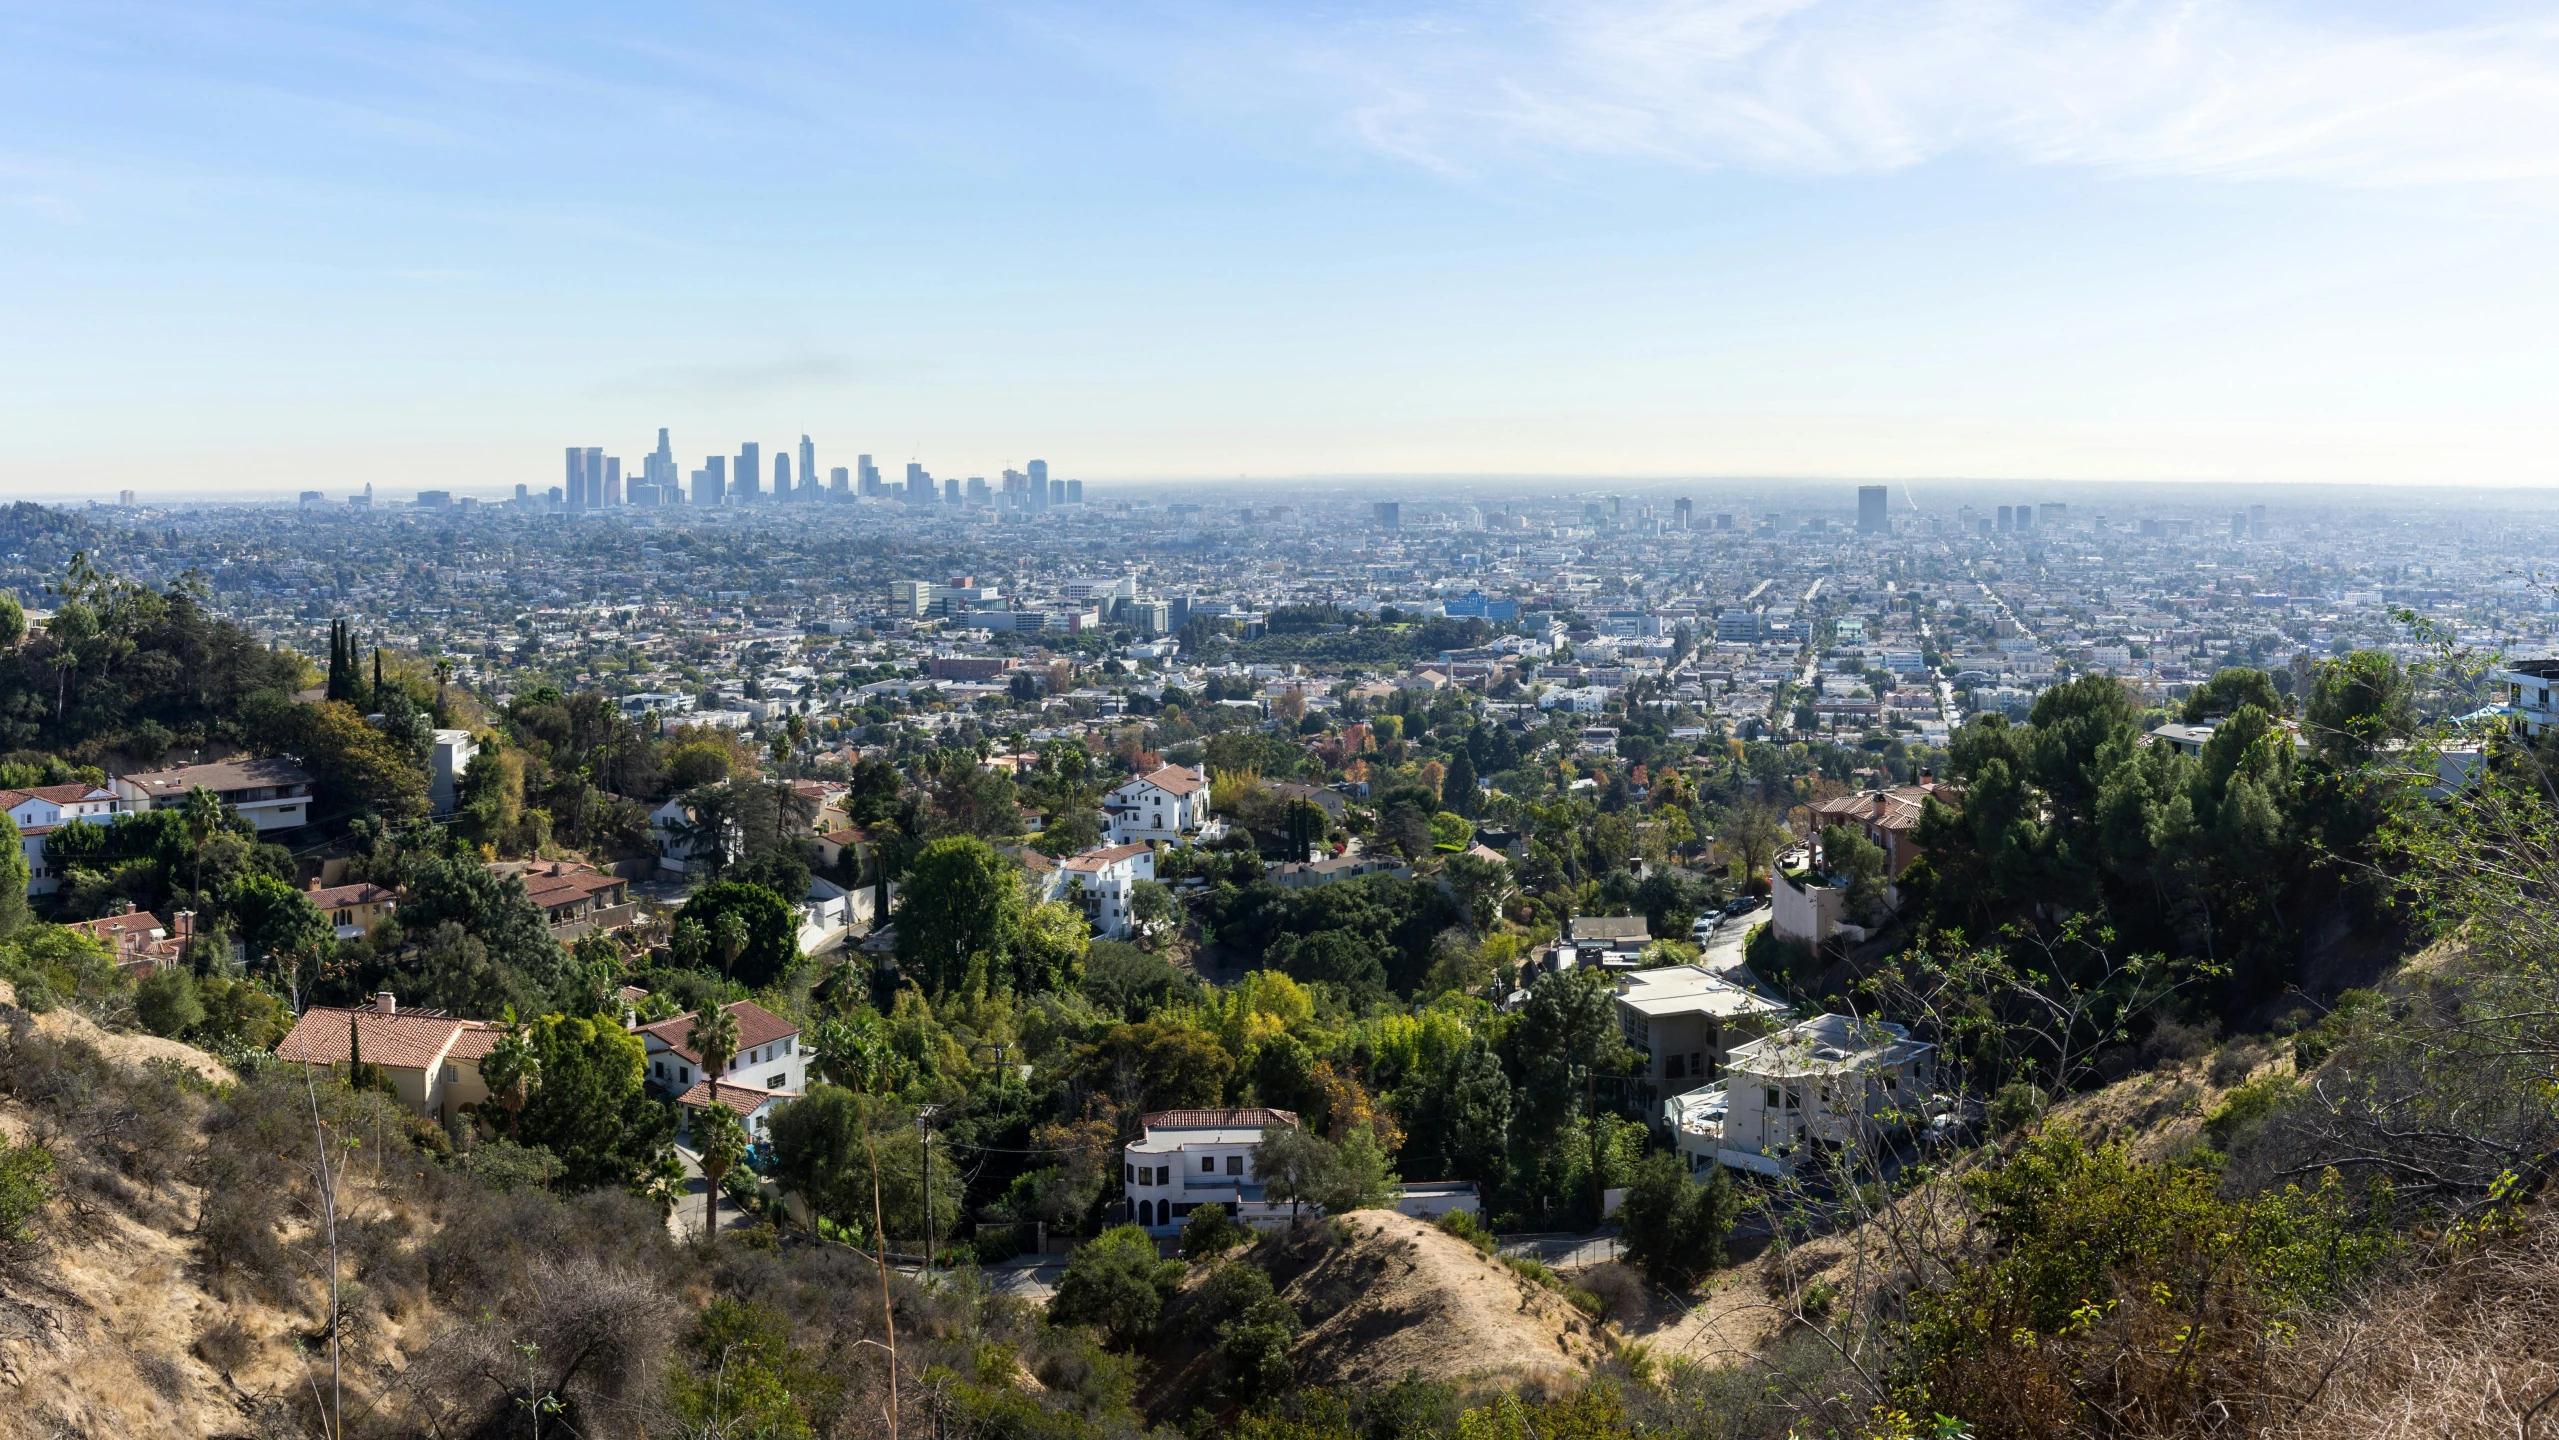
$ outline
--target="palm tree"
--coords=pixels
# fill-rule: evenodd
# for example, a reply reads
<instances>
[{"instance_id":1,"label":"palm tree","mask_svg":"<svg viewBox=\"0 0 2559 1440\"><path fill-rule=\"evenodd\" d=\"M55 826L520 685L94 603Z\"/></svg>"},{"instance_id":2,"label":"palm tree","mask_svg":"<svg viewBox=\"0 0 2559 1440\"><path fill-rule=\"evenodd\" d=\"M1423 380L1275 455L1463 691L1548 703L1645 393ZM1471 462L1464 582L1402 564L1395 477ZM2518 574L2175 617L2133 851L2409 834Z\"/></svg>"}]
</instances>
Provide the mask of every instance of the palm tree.
<instances>
[{"instance_id":1,"label":"palm tree","mask_svg":"<svg viewBox=\"0 0 2559 1440\"><path fill-rule=\"evenodd\" d=\"M222 820L222 803L217 795L206 787L197 786L188 794L182 809L183 821L191 842L194 865L194 889L197 893L196 904L201 905L201 854L203 846L220 827Z\"/></svg>"},{"instance_id":2,"label":"palm tree","mask_svg":"<svg viewBox=\"0 0 2559 1440\"><path fill-rule=\"evenodd\" d=\"M701 1061L708 1075L713 1103L717 1105L719 1080L739 1050L739 1028L736 1016L727 1007L714 1005L696 1013L688 1030L686 1043Z\"/></svg>"},{"instance_id":3,"label":"palm tree","mask_svg":"<svg viewBox=\"0 0 2559 1440\"><path fill-rule=\"evenodd\" d=\"M688 1123L699 1157L698 1162L706 1180L706 1236L716 1236L718 1201L725 1175L745 1158L750 1141L735 1112L714 1097L713 1102L699 1110Z\"/></svg>"},{"instance_id":4,"label":"palm tree","mask_svg":"<svg viewBox=\"0 0 2559 1440\"><path fill-rule=\"evenodd\" d=\"M516 1138L520 1115L540 1077L540 1062L526 1036L513 1023L510 1009L508 1028L480 1061L480 1071L484 1084L507 1115L507 1137L511 1142Z\"/></svg>"},{"instance_id":5,"label":"palm tree","mask_svg":"<svg viewBox=\"0 0 2559 1440\"><path fill-rule=\"evenodd\" d=\"M728 978L736 959L742 954L748 943L747 928L742 916L732 910L719 916L711 928L711 939L721 958L724 979Z\"/></svg>"}]
</instances>

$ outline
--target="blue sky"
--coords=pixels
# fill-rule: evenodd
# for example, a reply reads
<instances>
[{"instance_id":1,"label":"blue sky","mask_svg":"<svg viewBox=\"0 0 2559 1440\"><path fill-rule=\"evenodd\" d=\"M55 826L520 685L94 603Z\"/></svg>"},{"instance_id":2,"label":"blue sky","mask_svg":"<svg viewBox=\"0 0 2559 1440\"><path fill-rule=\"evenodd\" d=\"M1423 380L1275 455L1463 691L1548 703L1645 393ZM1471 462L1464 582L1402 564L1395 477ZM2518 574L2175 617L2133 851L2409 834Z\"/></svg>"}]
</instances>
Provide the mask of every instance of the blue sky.
<instances>
[{"instance_id":1,"label":"blue sky","mask_svg":"<svg viewBox=\"0 0 2559 1440\"><path fill-rule=\"evenodd\" d=\"M2559 480L2559 20L2547 5L1769 0L1402 4L253 4L0 3L0 489L23 495L553 484L567 443L637 457L667 425L682 459L815 435L823 463L920 458L938 474L989 474L1034 455L1092 479L1326 475L1943 476L2518 484Z\"/></svg>"}]
</instances>

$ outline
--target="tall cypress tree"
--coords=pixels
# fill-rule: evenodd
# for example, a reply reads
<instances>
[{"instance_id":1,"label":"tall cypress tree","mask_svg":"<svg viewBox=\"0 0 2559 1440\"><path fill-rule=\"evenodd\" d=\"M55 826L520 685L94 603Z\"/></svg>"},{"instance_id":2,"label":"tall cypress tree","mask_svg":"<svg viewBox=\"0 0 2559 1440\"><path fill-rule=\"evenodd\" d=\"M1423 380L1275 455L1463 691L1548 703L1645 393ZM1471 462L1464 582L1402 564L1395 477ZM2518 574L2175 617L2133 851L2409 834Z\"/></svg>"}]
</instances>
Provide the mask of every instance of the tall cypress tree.
<instances>
[{"instance_id":1,"label":"tall cypress tree","mask_svg":"<svg viewBox=\"0 0 2559 1440\"><path fill-rule=\"evenodd\" d=\"M1445 772L1442 784L1442 808L1462 817L1472 818L1476 808L1478 782L1473 760L1467 749L1462 746L1456 749Z\"/></svg>"},{"instance_id":2,"label":"tall cypress tree","mask_svg":"<svg viewBox=\"0 0 2559 1440\"><path fill-rule=\"evenodd\" d=\"M325 697L332 701L344 700L345 696L347 669L343 619L333 619L330 632L329 668Z\"/></svg>"}]
</instances>

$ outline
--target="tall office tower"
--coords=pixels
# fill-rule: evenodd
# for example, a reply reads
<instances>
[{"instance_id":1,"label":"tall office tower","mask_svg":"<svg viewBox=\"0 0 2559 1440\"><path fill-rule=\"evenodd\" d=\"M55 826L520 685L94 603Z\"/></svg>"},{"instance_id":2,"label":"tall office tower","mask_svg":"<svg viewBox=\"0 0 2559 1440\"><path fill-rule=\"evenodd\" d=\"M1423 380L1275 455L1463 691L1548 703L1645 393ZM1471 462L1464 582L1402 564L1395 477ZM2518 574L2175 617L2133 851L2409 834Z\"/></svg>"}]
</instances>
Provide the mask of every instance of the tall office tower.
<instances>
[{"instance_id":1,"label":"tall office tower","mask_svg":"<svg viewBox=\"0 0 2559 1440\"><path fill-rule=\"evenodd\" d=\"M1729 513L1720 513L1716 515L1714 529L1721 531L1731 531L1734 527L1734 516Z\"/></svg>"},{"instance_id":2,"label":"tall office tower","mask_svg":"<svg viewBox=\"0 0 2559 1440\"><path fill-rule=\"evenodd\" d=\"M2250 534L2249 516L2244 511L2233 511L2230 520L2230 539L2247 539Z\"/></svg>"},{"instance_id":3,"label":"tall office tower","mask_svg":"<svg viewBox=\"0 0 2559 1440\"><path fill-rule=\"evenodd\" d=\"M567 447L564 487L569 503L573 508L582 504L585 491L585 450L581 447Z\"/></svg>"},{"instance_id":4,"label":"tall office tower","mask_svg":"<svg viewBox=\"0 0 2559 1440\"><path fill-rule=\"evenodd\" d=\"M2255 538L2266 538L2267 532L2266 507L2260 504L2250 506L2248 511L2251 535Z\"/></svg>"},{"instance_id":5,"label":"tall office tower","mask_svg":"<svg viewBox=\"0 0 2559 1440\"><path fill-rule=\"evenodd\" d=\"M1674 528L1685 531L1690 529L1693 515L1693 505L1690 499L1683 497L1676 500L1674 506Z\"/></svg>"},{"instance_id":6,"label":"tall office tower","mask_svg":"<svg viewBox=\"0 0 2559 1440\"><path fill-rule=\"evenodd\" d=\"M860 494L867 496L879 496L883 489L880 473L867 453L857 456L856 483Z\"/></svg>"},{"instance_id":7,"label":"tall office tower","mask_svg":"<svg viewBox=\"0 0 2559 1440\"><path fill-rule=\"evenodd\" d=\"M1030 486L1037 492L1045 493L1049 479L1049 468L1046 460L1034 459L1027 462L1026 470Z\"/></svg>"},{"instance_id":8,"label":"tall office tower","mask_svg":"<svg viewBox=\"0 0 2559 1440\"><path fill-rule=\"evenodd\" d=\"M1858 533L1880 534L1889 532L1888 507L1888 489L1884 485L1858 487Z\"/></svg>"},{"instance_id":9,"label":"tall office tower","mask_svg":"<svg viewBox=\"0 0 2559 1440\"><path fill-rule=\"evenodd\" d=\"M694 491L695 504L702 506L716 506L725 502L727 491L727 456L706 456L703 470L696 472Z\"/></svg>"},{"instance_id":10,"label":"tall office tower","mask_svg":"<svg viewBox=\"0 0 2559 1440\"><path fill-rule=\"evenodd\" d=\"M2022 533L2033 529L2034 507L2030 504L2022 504L2015 507L2016 529Z\"/></svg>"},{"instance_id":11,"label":"tall office tower","mask_svg":"<svg viewBox=\"0 0 2559 1440\"><path fill-rule=\"evenodd\" d=\"M1400 502L1373 502L1372 510L1374 523L1389 528L1400 528Z\"/></svg>"},{"instance_id":12,"label":"tall office tower","mask_svg":"<svg viewBox=\"0 0 2559 1440\"><path fill-rule=\"evenodd\" d=\"M1083 482L1079 479L1070 479L1065 482L1066 488L1066 502L1071 505L1081 505L1083 501Z\"/></svg>"},{"instance_id":13,"label":"tall office tower","mask_svg":"<svg viewBox=\"0 0 2559 1440\"><path fill-rule=\"evenodd\" d=\"M729 478L729 490L732 496L743 501L753 501L761 494L763 470L759 442L742 442Z\"/></svg>"},{"instance_id":14,"label":"tall office tower","mask_svg":"<svg viewBox=\"0 0 2559 1440\"><path fill-rule=\"evenodd\" d=\"M836 466L831 468L829 478L829 488L834 495L847 495L850 491L850 473L847 467Z\"/></svg>"},{"instance_id":15,"label":"tall office tower","mask_svg":"<svg viewBox=\"0 0 2559 1440\"><path fill-rule=\"evenodd\" d=\"M911 461L906 464L904 498L909 504L920 503L929 497L930 477L920 463Z\"/></svg>"},{"instance_id":16,"label":"tall office tower","mask_svg":"<svg viewBox=\"0 0 2559 1440\"><path fill-rule=\"evenodd\" d=\"M609 507L620 506L623 502L621 464L619 457L606 457L604 461L602 491L595 503Z\"/></svg>"},{"instance_id":17,"label":"tall office tower","mask_svg":"<svg viewBox=\"0 0 2559 1440\"><path fill-rule=\"evenodd\" d=\"M787 498L793 489L791 457L786 451L773 457L772 492L776 499Z\"/></svg>"},{"instance_id":18,"label":"tall office tower","mask_svg":"<svg viewBox=\"0 0 2559 1440\"><path fill-rule=\"evenodd\" d=\"M949 477L943 482L944 488L943 497L945 505L958 506L963 502L962 482L958 477Z\"/></svg>"},{"instance_id":19,"label":"tall office tower","mask_svg":"<svg viewBox=\"0 0 2559 1440\"><path fill-rule=\"evenodd\" d=\"M1048 483L1048 499L1051 506L1063 506L1066 502L1066 482L1062 480L1053 480Z\"/></svg>"},{"instance_id":20,"label":"tall office tower","mask_svg":"<svg viewBox=\"0 0 2559 1440\"><path fill-rule=\"evenodd\" d=\"M660 426L657 446L653 454L659 465L661 472L650 477L661 486L671 483L675 478L675 461L671 448L668 429Z\"/></svg>"},{"instance_id":21,"label":"tall office tower","mask_svg":"<svg viewBox=\"0 0 2559 1440\"><path fill-rule=\"evenodd\" d=\"M813 443L809 435L803 434L798 446L800 484L802 488L814 491L817 484L817 469Z\"/></svg>"},{"instance_id":22,"label":"tall office tower","mask_svg":"<svg viewBox=\"0 0 2559 1440\"><path fill-rule=\"evenodd\" d=\"M2001 505L1997 511L1997 530L2001 533L2006 533L2012 530L2014 523L2013 506Z\"/></svg>"},{"instance_id":23,"label":"tall office tower","mask_svg":"<svg viewBox=\"0 0 2559 1440\"><path fill-rule=\"evenodd\" d=\"M582 505L574 508L595 508L602 503L604 472L604 457L600 446L586 447L584 460L585 492Z\"/></svg>"},{"instance_id":24,"label":"tall office tower","mask_svg":"<svg viewBox=\"0 0 2559 1440\"><path fill-rule=\"evenodd\" d=\"M530 496L529 486L523 483L518 483L515 488L515 498L518 503L528 503Z\"/></svg>"}]
</instances>

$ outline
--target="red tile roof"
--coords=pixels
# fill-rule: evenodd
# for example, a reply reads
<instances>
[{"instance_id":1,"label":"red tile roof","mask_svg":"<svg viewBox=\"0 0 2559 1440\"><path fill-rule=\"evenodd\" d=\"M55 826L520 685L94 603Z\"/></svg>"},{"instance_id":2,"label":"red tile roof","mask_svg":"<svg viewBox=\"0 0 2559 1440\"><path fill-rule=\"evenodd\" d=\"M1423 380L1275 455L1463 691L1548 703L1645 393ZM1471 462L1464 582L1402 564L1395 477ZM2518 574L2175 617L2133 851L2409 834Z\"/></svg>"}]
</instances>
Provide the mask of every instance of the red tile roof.
<instances>
[{"instance_id":1,"label":"red tile roof","mask_svg":"<svg viewBox=\"0 0 2559 1440\"><path fill-rule=\"evenodd\" d=\"M718 1101L744 1118L774 1099L798 1099L798 1092L766 1090L723 1081L718 1090ZM698 1082L678 1099L677 1104L694 1108L706 1108L711 1102L711 1087L708 1081Z\"/></svg>"},{"instance_id":2,"label":"red tile roof","mask_svg":"<svg viewBox=\"0 0 2559 1440\"><path fill-rule=\"evenodd\" d=\"M800 1033L800 1027L750 1001L737 1001L723 1007L737 1018L739 1035L738 1048L742 1052ZM698 1065L702 1061L687 1040L695 1012L687 1013L639 1027L639 1033L656 1037L676 1054Z\"/></svg>"},{"instance_id":3,"label":"red tile roof","mask_svg":"<svg viewBox=\"0 0 2559 1440\"><path fill-rule=\"evenodd\" d=\"M496 1029L484 1023L424 1012L388 1014L373 1010L315 1006L304 1013L291 1033L275 1048L278 1057L289 1062L307 1059L314 1064L340 1064L350 1060L348 1016L353 1015L365 1062L392 1068L421 1070L451 1056L464 1034L476 1032L494 1041ZM473 1056L486 1051L483 1043Z\"/></svg>"},{"instance_id":4,"label":"red tile roof","mask_svg":"<svg viewBox=\"0 0 2559 1440\"><path fill-rule=\"evenodd\" d=\"M0 810L13 809L30 799L40 799L55 805L68 805L89 801L112 800L116 798L112 790L80 783L0 790Z\"/></svg>"},{"instance_id":5,"label":"red tile roof","mask_svg":"<svg viewBox=\"0 0 2559 1440\"><path fill-rule=\"evenodd\" d=\"M1186 1109L1146 1113L1142 1122L1145 1129L1234 1129L1272 1126L1278 1124L1294 1126L1301 1122L1295 1111L1266 1107L1252 1107L1239 1109Z\"/></svg>"},{"instance_id":6,"label":"red tile roof","mask_svg":"<svg viewBox=\"0 0 2559 1440\"><path fill-rule=\"evenodd\" d=\"M1104 847L1080 853L1065 859L1060 864L1065 870L1090 872L1097 871L1111 864L1148 853L1152 847L1144 844L1130 844L1112 847Z\"/></svg>"},{"instance_id":7,"label":"red tile roof","mask_svg":"<svg viewBox=\"0 0 2559 1440\"><path fill-rule=\"evenodd\" d=\"M358 883L305 891L306 896L315 908L325 911L336 907L390 902L396 899L395 891L371 882Z\"/></svg>"},{"instance_id":8,"label":"red tile roof","mask_svg":"<svg viewBox=\"0 0 2559 1440\"><path fill-rule=\"evenodd\" d=\"M1192 770L1183 766L1167 765L1138 778L1156 787L1174 795L1188 795L1206 788L1207 783Z\"/></svg>"}]
</instances>

